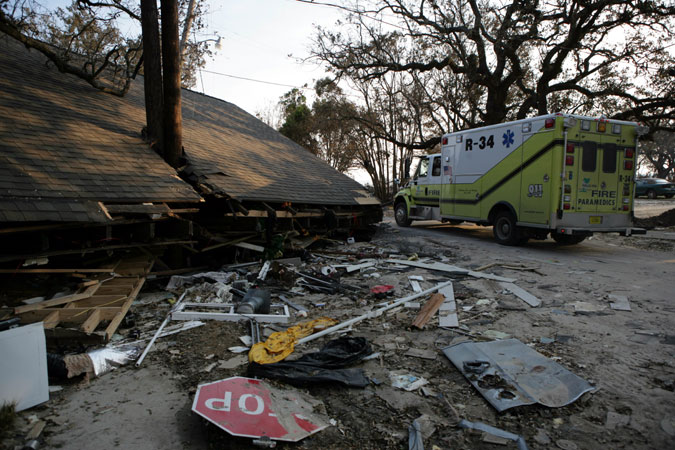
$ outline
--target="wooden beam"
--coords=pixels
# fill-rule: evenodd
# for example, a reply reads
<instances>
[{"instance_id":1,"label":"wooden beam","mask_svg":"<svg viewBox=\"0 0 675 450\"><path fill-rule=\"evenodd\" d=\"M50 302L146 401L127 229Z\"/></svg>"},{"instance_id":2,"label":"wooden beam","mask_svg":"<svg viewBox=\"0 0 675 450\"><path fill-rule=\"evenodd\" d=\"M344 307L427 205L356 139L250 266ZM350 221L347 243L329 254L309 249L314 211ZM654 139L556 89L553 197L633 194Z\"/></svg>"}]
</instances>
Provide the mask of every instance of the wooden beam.
<instances>
[{"instance_id":1,"label":"wooden beam","mask_svg":"<svg viewBox=\"0 0 675 450\"><path fill-rule=\"evenodd\" d=\"M52 311L42 319L43 325L45 329L52 329L56 327L60 321L60 316L59 311Z\"/></svg>"},{"instance_id":2,"label":"wooden beam","mask_svg":"<svg viewBox=\"0 0 675 450\"><path fill-rule=\"evenodd\" d=\"M140 291L145 281L145 278L139 278L137 285L134 289L130 294L127 301L123 305L120 310L111 321L106 329L104 337L105 342L109 342L115 332L124 318L132 304L135 299Z\"/></svg>"},{"instance_id":3,"label":"wooden beam","mask_svg":"<svg viewBox=\"0 0 675 450\"><path fill-rule=\"evenodd\" d=\"M92 333L96 328L101 321L101 309L94 309L87 318L82 324L80 328L83 331L88 334Z\"/></svg>"},{"instance_id":4,"label":"wooden beam","mask_svg":"<svg viewBox=\"0 0 675 450\"><path fill-rule=\"evenodd\" d=\"M53 328L59 323L72 323L81 324L86 321L90 312L95 309L99 310L101 314L101 320L112 320L121 309L120 307L106 307L94 308L96 307L82 308L75 307L70 308L46 309L28 312L21 316L23 323L32 323L41 321L45 322L45 328ZM49 322L50 326L46 326Z\"/></svg>"},{"instance_id":5,"label":"wooden beam","mask_svg":"<svg viewBox=\"0 0 675 450\"><path fill-rule=\"evenodd\" d=\"M55 299L48 300L37 303L21 306L14 308L14 313L18 315L27 312L51 307L89 298L99 289L101 283L97 282L97 284L87 287L84 292L73 294Z\"/></svg>"}]
</instances>

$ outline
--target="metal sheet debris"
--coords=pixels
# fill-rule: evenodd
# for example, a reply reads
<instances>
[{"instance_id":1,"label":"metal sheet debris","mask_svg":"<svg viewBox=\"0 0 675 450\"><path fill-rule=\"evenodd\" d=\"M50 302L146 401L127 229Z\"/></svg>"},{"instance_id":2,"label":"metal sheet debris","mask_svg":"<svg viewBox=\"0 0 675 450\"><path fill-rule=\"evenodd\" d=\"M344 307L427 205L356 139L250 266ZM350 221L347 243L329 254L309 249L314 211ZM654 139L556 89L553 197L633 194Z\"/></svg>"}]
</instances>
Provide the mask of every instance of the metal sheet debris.
<instances>
[{"instance_id":1,"label":"metal sheet debris","mask_svg":"<svg viewBox=\"0 0 675 450\"><path fill-rule=\"evenodd\" d=\"M287 305L273 304L270 307L270 314L244 314L235 312L235 305L228 303L202 303L184 302L171 315L172 320L207 320L230 321L238 321L248 319L254 319L259 322L272 323L288 323L290 316ZM207 309L214 310L217 312L204 311L200 311L196 309Z\"/></svg>"},{"instance_id":2,"label":"metal sheet debris","mask_svg":"<svg viewBox=\"0 0 675 450\"><path fill-rule=\"evenodd\" d=\"M541 305L541 300L535 296L529 293L523 289L512 283L501 282L500 285L524 301L528 304L533 307L537 307Z\"/></svg>"},{"instance_id":3,"label":"metal sheet debris","mask_svg":"<svg viewBox=\"0 0 675 450\"><path fill-rule=\"evenodd\" d=\"M269 384L265 381L242 377L234 377L210 383L199 385L192 406L193 411L222 429L235 436L257 438L265 436L273 440L296 442L329 426L328 419L315 412L321 407L321 402L295 389L280 389Z\"/></svg>"},{"instance_id":4,"label":"metal sheet debris","mask_svg":"<svg viewBox=\"0 0 675 450\"><path fill-rule=\"evenodd\" d=\"M446 347L443 352L457 368L491 405L500 412L513 407L538 403L548 407L562 407L576 400L584 393L594 389L589 383L516 339L476 343L469 341ZM467 363L469 368L475 362L488 363L479 373L466 371Z\"/></svg>"}]
</instances>

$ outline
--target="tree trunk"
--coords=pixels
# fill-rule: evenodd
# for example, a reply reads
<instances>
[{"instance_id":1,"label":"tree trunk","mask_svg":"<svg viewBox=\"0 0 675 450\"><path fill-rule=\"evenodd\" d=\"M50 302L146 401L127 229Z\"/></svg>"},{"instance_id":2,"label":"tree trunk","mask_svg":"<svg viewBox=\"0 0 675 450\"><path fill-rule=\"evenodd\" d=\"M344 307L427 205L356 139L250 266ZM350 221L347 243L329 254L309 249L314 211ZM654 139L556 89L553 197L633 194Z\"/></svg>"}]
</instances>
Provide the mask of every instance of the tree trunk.
<instances>
[{"instance_id":1,"label":"tree trunk","mask_svg":"<svg viewBox=\"0 0 675 450\"><path fill-rule=\"evenodd\" d=\"M177 0L161 0L162 24L162 48L164 105L163 109L164 143L164 158L168 164L175 168L179 167L179 159L182 154L182 130L180 60L178 26L178 7Z\"/></svg>"},{"instance_id":2,"label":"tree trunk","mask_svg":"<svg viewBox=\"0 0 675 450\"><path fill-rule=\"evenodd\" d=\"M163 102L162 82L158 14L156 0L141 0L141 15L143 46L144 81L147 140L151 143L157 143L160 149L163 149L162 140L163 135L162 128Z\"/></svg>"},{"instance_id":3,"label":"tree trunk","mask_svg":"<svg viewBox=\"0 0 675 450\"><path fill-rule=\"evenodd\" d=\"M181 60L182 60L185 50L186 43L190 33L192 24L194 19L194 12L196 0L189 0L184 27L183 30L180 42L180 50Z\"/></svg>"}]
</instances>

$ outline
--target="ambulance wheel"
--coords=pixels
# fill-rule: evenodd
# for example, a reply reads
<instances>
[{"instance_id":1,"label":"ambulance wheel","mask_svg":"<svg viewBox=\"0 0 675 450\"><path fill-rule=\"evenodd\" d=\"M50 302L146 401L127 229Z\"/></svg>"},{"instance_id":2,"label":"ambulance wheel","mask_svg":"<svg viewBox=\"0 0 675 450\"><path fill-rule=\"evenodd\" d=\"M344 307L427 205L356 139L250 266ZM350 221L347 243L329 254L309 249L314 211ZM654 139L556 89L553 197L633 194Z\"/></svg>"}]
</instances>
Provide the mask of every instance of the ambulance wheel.
<instances>
[{"instance_id":1,"label":"ambulance wheel","mask_svg":"<svg viewBox=\"0 0 675 450\"><path fill-rule=\"evenodd\" d=\"M556 243L560 245L575 245L585 240L586 236L584 235L570 235L553 232L552 231L551 236Z\"/></svg>"},{"instance_id":2,"label":"ambulance wheel","mask_svg":"<svg viewBox=\"0 0 675 450\"><path fill-rule=\"evenodd\" d=\"M517 245L524 243L521 236L518 228L516 225L516 217L509 211L502 211L497 214L493 226L493 232L495 239L499 244L506 245Z\"/></svg>"},{"instance_id":3,"label":"ambulance wheel","mask_svg":"<svg viewBox=\"0 0 675 450\"><path fill-rule=\"evenodd\" d=\"M651 189L647 191L647 198L652 199L658 198L654 190Z\"/></svg>"},{"instance_id":4,"label":"ambulance wheel","mask_svg":"<svg viewBox=\"0 0 675 450\"><path fill-rule=\"evenodd\" d=\"M394 213L396 222L398 226L405 227L409 227L413 221L407 217L408 215L406 203L402 201L396 204Z\"/></svg>"}]
</instances>

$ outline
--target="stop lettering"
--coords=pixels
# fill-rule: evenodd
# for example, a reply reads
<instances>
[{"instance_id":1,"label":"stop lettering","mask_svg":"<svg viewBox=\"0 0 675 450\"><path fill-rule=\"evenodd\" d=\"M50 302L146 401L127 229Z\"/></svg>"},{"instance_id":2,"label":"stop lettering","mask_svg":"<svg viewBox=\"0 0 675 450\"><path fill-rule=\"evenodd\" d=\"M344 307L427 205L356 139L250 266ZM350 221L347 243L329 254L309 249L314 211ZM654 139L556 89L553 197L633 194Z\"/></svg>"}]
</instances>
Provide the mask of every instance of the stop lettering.
<instances>
[{"instance_id":1,"label":"stop lettering","mask_svg":"<svg viewBox=\"0 0 675 450\"><path fill-rule=\"evenodd\" d=\"M312 406L301 398L300 392L287 390L279 391L263 381L244 377L233 377L219 381L198 386L193 405L192 410L231 434L237 436L256 438L266 436L271 439L295 442L323 429L328 425L323 418L313 413Z\"/></svg>"}]
</instances>

